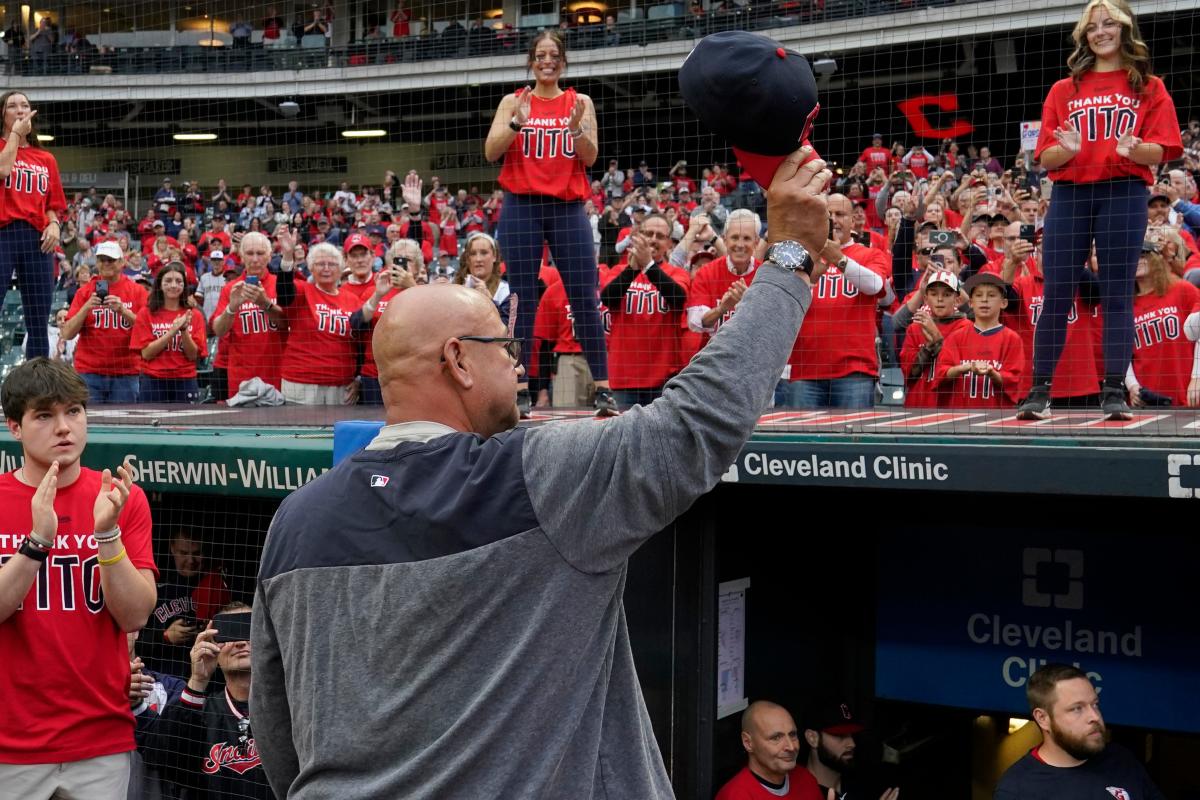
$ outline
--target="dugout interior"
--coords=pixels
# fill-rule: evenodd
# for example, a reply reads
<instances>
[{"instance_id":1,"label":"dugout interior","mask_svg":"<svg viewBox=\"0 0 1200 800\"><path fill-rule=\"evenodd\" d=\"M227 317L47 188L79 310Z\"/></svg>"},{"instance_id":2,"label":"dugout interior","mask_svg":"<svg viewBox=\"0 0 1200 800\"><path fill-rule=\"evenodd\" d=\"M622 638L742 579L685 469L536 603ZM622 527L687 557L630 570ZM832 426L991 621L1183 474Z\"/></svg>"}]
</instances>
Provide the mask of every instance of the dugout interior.
<instances>
[{"instance_id":1,"label":"dugout interior","mask_svg":"<svg viewBox=\"0 0 1200 800\"><path fill-rule=\"evenodd\" d=\"M941 704L881 695L880 643L899 618L917 641L927 618L921 609L955 604L963 581L991 586L990 552L1015 552L1032 540L1050 547L1083 545L1087 551L1086 592L1105 595L1105 626L1117 630L1144 625L1135 672L1110 678L1112 714L1120 714L1136 698L1117 699L1138 676L1158 676L1163 686L1141 685L1141 694L1168 694L1195 677L1196 624L1182 609L1186 587L1174 582L1200 555L1200 547L1187 532L1188 509L1171 500L914 491L900 491L723 484L639 550L630 562L625 606L635 658L655 733L679 797L710 797L745 762L738 738L740 713L717 718L719 585L749 578L745 609L745 697L778 701L797 715L818 692L843 698L869 726L859 738L860 761L877 764L871 773L915 796L988 798L1001 771L1038 741L1035 725L1009 732L1010 719L1023 716L1008 706ZM252 597L258 555L278 499L151 491L159 567L170 563L165 538L180 525L200 533L236 597ZM1169 797L1197 797L1200 787L1188 766L1200 753L1200 718L1189 716L1193 700L1180 696L1191 731L1109 721L1113 738L1147 761L1150 774ZM1017 681L1033 661L1057 656L1044 648L996 644L992 667ZM943 660L917 649L913 654L932 683L956 681L953 652ZM908 567L956 557L978 551L980 559L960 561L959 574L938 581ZM975 623L975 638L986 639L994 634L991 614ZM1040 578L1052 593L1063 576L1051 570ZM1012 573L1000 583L1016 592L1022 576ZM1113 580L1112 568L1125 563L1130 570L1123 580ZM972 601L987 605L992 590L984 589ZM1160 609L1156 618L1138 616L1151 607ZM1183 632L1163 639L1163 627ZM1156 568L1160 585L1144 573ZM1011 598L996 596L996 602L1007 607ZM885 607L896 611L880 622ZM1076 653L1086 670L1088 655ZM1000 610L998 625L1010 618Z\"/></svg>"}]
</instances>

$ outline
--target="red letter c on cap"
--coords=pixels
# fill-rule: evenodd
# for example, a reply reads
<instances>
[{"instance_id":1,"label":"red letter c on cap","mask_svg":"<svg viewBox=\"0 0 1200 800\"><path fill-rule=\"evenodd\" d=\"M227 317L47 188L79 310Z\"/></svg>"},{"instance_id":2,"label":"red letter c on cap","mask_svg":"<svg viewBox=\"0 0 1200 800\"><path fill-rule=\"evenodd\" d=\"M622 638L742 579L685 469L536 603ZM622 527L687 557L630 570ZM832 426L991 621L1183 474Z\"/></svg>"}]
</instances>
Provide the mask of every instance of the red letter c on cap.
<instances>
[{"instance_id":1,"label":"red letter c on cap","mask_svg":"<svg viewBox=\"0 0 1200 800\"><path fill-rule=\"evenodd\" d=\"M955 119L948 128L941 129L935 128L926 116L924 110L930 106L942 111L955 111L959 109L958 97L953 94L944 94L940 95L923 95L903 100L897 104L918 136L930 139L956 138L968 135L974 131L974 125L965 119Z\"/></svg>"}]
</instances>

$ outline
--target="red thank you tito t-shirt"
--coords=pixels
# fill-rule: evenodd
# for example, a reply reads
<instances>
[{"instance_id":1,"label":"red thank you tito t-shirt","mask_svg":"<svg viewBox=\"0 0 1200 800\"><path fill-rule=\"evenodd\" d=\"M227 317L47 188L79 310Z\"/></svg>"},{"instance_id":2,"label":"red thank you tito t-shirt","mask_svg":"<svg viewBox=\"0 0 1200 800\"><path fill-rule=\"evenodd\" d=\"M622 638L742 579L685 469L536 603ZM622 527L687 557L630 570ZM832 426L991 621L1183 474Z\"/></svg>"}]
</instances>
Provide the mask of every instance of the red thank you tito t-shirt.
<instances>
[{"instance_id":1,"label":"red thank you tito t-shirt","mask_svg":"<svg viewBox=\"0 0 1200 800\"><path fill-rule=\"evenodd\" d=\"M59 521L55 545L18 610L0 625L0 652L4 657L0 675L0 703L5 721L0 727L0 764L38 764L72 762L134 750L134 721L128 700L129 664L126 637L104 606L92 512L101 482L101 473L84 467L75 483L58 489L54 504ZM30 502L36 489L17 480L14 472L0 475L0 562L12 556L32 528ZM123 545L134 568L157 571L152 557L150 512L144 492L135 484L119 518Z\"/></svg>"}]
</instances>

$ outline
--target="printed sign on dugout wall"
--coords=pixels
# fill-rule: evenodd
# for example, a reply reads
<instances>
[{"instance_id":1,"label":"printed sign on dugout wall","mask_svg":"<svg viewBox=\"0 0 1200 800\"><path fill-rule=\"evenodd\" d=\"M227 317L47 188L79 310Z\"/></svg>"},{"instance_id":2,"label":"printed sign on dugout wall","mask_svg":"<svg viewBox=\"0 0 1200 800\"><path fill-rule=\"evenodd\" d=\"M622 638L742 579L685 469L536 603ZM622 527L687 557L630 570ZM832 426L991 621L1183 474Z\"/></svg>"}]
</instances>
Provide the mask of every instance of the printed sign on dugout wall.
<instances>
[{"instance_id":1,"label":"printed sign on dugout wall","mask_svg":"<svg viewBox=\"0 0 1200 800\"><path fill-rule=\"evenodd\" d=\"M1200 622L1186 596L1198 548L1183 537L1070 535L1054 531L971 529L972 535L907 535L903 529L879 548L876 644L876 695L883 698L1028 715L1024 684L1032 672L1046 662L1074 663L1090 675L1100 692L1101 708L1108 723L1178 731L1200 731L1200 692L1196 691L1200 650Z\"/></svg>"}]
</instances>

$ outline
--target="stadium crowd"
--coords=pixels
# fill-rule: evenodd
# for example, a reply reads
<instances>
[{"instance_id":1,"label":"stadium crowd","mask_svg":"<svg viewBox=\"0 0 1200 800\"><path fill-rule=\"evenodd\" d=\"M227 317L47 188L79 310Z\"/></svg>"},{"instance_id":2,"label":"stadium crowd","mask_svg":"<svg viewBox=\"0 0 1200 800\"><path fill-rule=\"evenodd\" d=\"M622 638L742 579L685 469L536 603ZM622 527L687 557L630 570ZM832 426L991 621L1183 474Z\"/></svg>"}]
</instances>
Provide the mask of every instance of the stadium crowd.
<instances>
[{"instance_id":1,"label":"stadium crowd","mask_svg":"<svg viewBox=\"0 0 1200 800\"><path fill-rule=\"evenodd\" d=\"M419 283L472 280L480 291L503 306L506 288L494 234L501 198L448 188L434 177L428 190L414 172L399 182L389 172L382 187L307 194L294 181L276 202L270 187L180 191L165 180L148 214L134 220L117 199L89 193L72 199L64 217L65 245L56 251L62 289L71 300L55 311L53 354L78 369L136 386L137 377L170 377L170 371L149 372L167 350L171 365L190 374L212 337L227 346L229 386L255 378L276 390L289 373L307 385L301 402L371 402L372 353L358 354L354 332L368 330L394 294ZM972 285L968 306L975 320L1010 319L1009 347L1020 348L1036 321L1040 229L1049 183L1019 160L1008 170L990 163L989 152L944 143L940 151L888 149L874 136L870 148L837 179L828 200L835 238L871 273L818 283L797 352L837 379L839 366L875 376L879 365L896 356L907 374L929 366L931 341L956 348L950 327L965 317L960 287ZM608 161L587 202L606 313L614 386L653 392L734 310L762 257L761 188L714 163L693 179L686 163L675 163L662 182L644 162L627 171ZM168 558L157 581L157 602L143 631L128 634L128 702L137 720L137 747L131 798L271 798L247 717L251 652L237 618L248 613L194 531L180 527L168 535ZM843 787L841 773L853 764L853 727L819 709L798 727L779 706L758 702L742 720L748 765L724 790L730 793L753 772L808 797ZM1151 195L1144 269L1138 272L1140 318L1173 302L1181 324L1194 304L1200 265L1193 232L1199 230L1194 145L1185 168L1167 170ZM586 404L587 363L578 356L563 288L547 262L536 336L547 351L539 366L553 379L539 403ZM1134 402L1155 403L1151 391L1194 404L1196 398L1169 394L1191 361L1142 354L1181 336L1169 323L1139 325ZM1094 392L1094 332L1089 326L1070 339L1064 398ZM885 317L893 318L897 356L874 349ZM910 382L912 404L940 405L938 389ZM860 362L825 356L857 334ZM948 402L968 404L984 399L955 387ZM1083 299L1073 325L1094 324ZM109 333L88 329L106 307ZM1000 373L1006 398L1022 376ZM297 313L322 301L326 314Z\"/></svg>"},{"instance_id":2,"label":"stadium crowd","mask_svg":"<svg viewBox=\"0 0 1200 800\"><path fill-rule=\"evenodd\" d=\"M599 153L592 99L557 84L567 61L565 40L552 30L533 39L527 63L537 83L501 99L483 150L488 161L503 159L503 194L451 189L414 171L386 174L381 186L307 193L294 181L276 203L272 186L176 190L168 177L140 220L111 196L64 197L54 158L37 144L34 108L19 90L2 95L0 267L16 273L29 319L30 360L5 375L0 402L23 461L0 479L4 557L0 564L0 649L17 667L4 671L9 724L0 729L0 798L147 795L264 798L372 785L384 796L420 783L420 796L556 793L554 787L581 787L572 795L668 796L671 792L637 681L621 602L629 554L712 486L753 427L772 387L781 406L869 408L884 370L896 366L915 408L1028 406L1041 419L1049 404L1101 406L1122 419L1132 405L1200 405L1200 272L1196 121L1180 132L1166 89L1147 70L1087 70L1099 61L1120 67L1121 29L1144 50L1128 10L1097 0L1086 9L1074 33L1088 83L1140 81L1145 140L1114 124L1100 137L1095 103L1061 126L1048 100L1037 154L1049 173L1019 156L1008 169L984 147L886 147L881 134L836 178L808 144L817 98L771 110L791 119L787 157L730 143L770 184L775 244L766 263L763 189L745 172L714 163L695 177L681 160L661 179L647 162L586 175ZM128 463L100 472L82 466L89 402L198 402L201 362L210 362L215 398L232 405L386 403L389 426L366 450L285 499L267 537L253 612L206 555L198 532L169 528L170 570L155 566L150 506ZM1132 755L1108 746L1094 684L1080 668L1049 664L1029 676L1027 699L1044 740L1001 778L995 797L1064 797L1105 786L1114 797L1161 797ZM843 783L858 727L844 702L796 721L779 705L756 702L741 719L746 766L717 797L865 797ZM725 56L753 67L760 101L810 73L805 57L751 35L729 52L689 59L692 78ZM515 429L523 391L541 405L594 405L598 416L656 400L680 370L660 403L607 424ZM497 754L516 712L484 713L504 696L527 699L524 720L558 717L523 758ZM370 645L332 636L320 608L358 634L387 614L393 630ZM377 491L392 479L406 490L402 543L376 535L399 517ZM565 505L556 500L598 468L613 480ZM538 676L561 674L568 659L592 663L554 694ZM66 313L48 303L46 263L53 263ZM452 594L486 635L464 637ZM609 507L620 493L625 513L579 517L577 509ZM423 498L417 484L429 474L469 477L423 482L446 492ZM469 730L491 759L449 740ZM458 769L454 748L471 755L477 775ZM380 606L351 575L370 575ZM453 292L416 288L437 281L461 284ZM252 669L258 734L250 727ZM340 503L366 512L348 522ZM799 766L801 731L811 755ZM481 663L491 686L475 688ZM1090 146L1105 158L1074 158Z\"/></svg>"},{"instance_id":3,"label":"stadium crowd","mask_svg":"<svg viewBox=\"0 0 1200 800\"><path fill-rule=\"evenodd\" d=\"M368 344L371 324L395 293L415 284L452 281L476 287L503 308L509 294L503 255L495 241L504 194L388 171L380 185L307 192L294 180L278 195L271 186L209 187L165 178L145 213L136 219L117 197L90 191L70 198L56 255L58 305L49 324L55 356L72 362L101 402L194 402L201 399L249 404L381 402ZM1007 169L987 148L944 141L936 153L875 137L832 186L831 219L837 241L866 271L825 275L776 397L779 406L872 406L882 369L899 366L910 407L1011 406L1027 391L1040 301L1040 232L1053 184L1021 154ZM593 177L586 209L600 275L602 311L614 388L622 405L649 401L734 310L766 248L763 189L720 162L692 174L683 160L658 175L645 160L627 168L612 159ZM1200 124L1193 120L1183 131L1185 158L1163 170L1149 197L1146 243L1138 274L1136 351L1126 386L1135 405L1200 405L1200 378L1193 374L1200 276L1200 208L1195 176L1200 172ZM548 247L543 249L531 384L538 407L588 405L593 386ZM949 336L977 314L963 290L982 275L996 275L998 320L1011 330L1006 370L949 376L950 360L937 357ZM1055 375L1053 395L1058 406L1094 405L1098 379L1095 342L1102 323L1093 283L1084 284L1069 322L1068 349ZM280 287L281 265L292 263L299 278Z\"/></svg>"}]
</instances>

